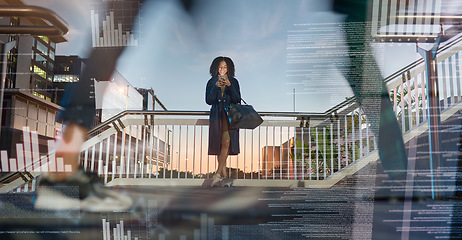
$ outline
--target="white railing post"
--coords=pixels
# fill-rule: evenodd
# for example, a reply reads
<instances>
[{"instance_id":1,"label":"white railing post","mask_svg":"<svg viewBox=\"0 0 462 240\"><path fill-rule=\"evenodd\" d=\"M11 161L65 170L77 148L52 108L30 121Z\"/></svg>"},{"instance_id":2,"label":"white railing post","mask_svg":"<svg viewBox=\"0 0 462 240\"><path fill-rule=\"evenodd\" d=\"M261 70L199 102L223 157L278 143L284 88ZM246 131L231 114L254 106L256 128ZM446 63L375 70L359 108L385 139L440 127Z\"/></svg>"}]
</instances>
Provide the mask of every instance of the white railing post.
<instances>
[{"instance_id":1,"label":"white railing post","mask_svg":"<svg viewBox=\"0 0 462 240\"><path fill-rule=\"evenodd\" d=\"M423 71L420 75L420 78L422 82L422 87L421 91L422 99L422 109L423 117L422 122L424 122L427 118L427 106L426 99L427 99L426 92L426 82L424 76L424 72Z\"/></svg>"},{"instance_id":2,"label":"white railing post","mask_svg":"<svg viewBox=\"0 0 462 240\"><path fill-rule=\"evenodd\" d=\"M136 136L135 134L135 147L134 152L133 171L132 169L133 174L133 178L136 178L138 165L138 159L139 155L138 150L139 140L138 142L139 130L140 130L139 127L141 126L137 125L135 127Z\"/></svg>"},{"instance_id":3,"label":"white railing post","mask_svg":"<svg viewBox=\"0 0 462 240\"><path fill-rule=\"evenodd\" d=\"M99 143L99 151L97 165L98 165L97 168L97 175L100 176L101 174L102 158L103 147L104 139Z\"/></svg>"},{"instance_id":4,"label":"white railing post","mask_svg":"<svg viewBox=\"0 0 462 240\"><path fill-rule=\"evenodd\" d=\"M347 116L346 114L344 118L345 122L345 132L344 136L345 142L345 163L346 161L345 165L347 166L349 165L348 154L348 129Z\"/></svg>"},{"instance_id":5,"label":"white railing post","mask_svg":"<svg viewBox=\"0 0 462 240\"><path fill-rule=\"evenodd\" d=\"M312 165L312 156L311 152L312 144L311 146L312 139L311 141L312 136L311 135L311 129L309 126L308 130L309 140L308 146L309 150L308 151L309 157L309 161L308 165L309 169L309 180L312 180L312 170L313 172Z\"/></svg>"},{"instance_id":6,"label":"white railing post","mask_svg":"<svg viewBox=\"0 0 462 240\"><path fill-rule=\"evenodd\" d=\"M326 154L326 130L324 126L323 128L323 166L324 164L323 174L324 180L326 177L327 166L326 157L327 157Z\"/></svg>"},{"instance_id":7,"label":"white railing post","mask_svg":"<svg viewBox=\"0 0 462 240\"><path fill-rule=\"evenodd\" d=\"M195 164L196 148L196 128L197 128L194 124L193 129L194 127L193 136L193 164L192 177L194 180L195 176Z\"/></svg>"},{"instance_id":8,"label":"white railing post","mask_svg":"<svg viewBox=\"0 0 462 240\"><path fill-rule=\"evenodd\" d=\"M143 141L142 154L142 158L140 170L140 178L144 178L145 161L146 157L146 140L147 130L147 126L142 126L143 134Z\"/></svg>"},{"instance_id":9,"label":"white railing post","mask_svg":"<svg viewBox=\"0 0 462 240\"><path fill-rule=\"evenodd\" d=\"M446 68L446 59L439 64L437 64L441 66L441 76L437 79L442 81L438 81L441 85L442 83L442 88L439 88L442 93L443 99L443 106L440 105L440 111L441 111L446 108L447 108L448 104L447 97L448 99L447 92L447 85ZM441 97L441 92L440 95Z\"/></svg>"},{"instance_id":10,"label":"white railing post","mask_svg":"<svg viewBox=\"0 0 462 240\"><path fill-rule=\"evenodd\" d=\"M126 130L127 126L126 128L125 126L124 131L122 136L122 140L121 145L122 143L121 152L121 156L119 166L119 178L122 178L123 168L123 164L125 160L125 144L126 134Z\"/></svg>"},{"instance_id":11,"label":"white railing post","mask_svg":"<svg viewBox=\"0 0 462 240\"><path fill-rule=\"evenodd\" d=\"M362 158L363 156L363 149L362 132L362 119L361 108L359 108L358 111L358 124L359 134L359 158Z\"/></svg>"},{"instance_id":12,"label":"white railing post","mask_svg":"<svg viewBox=\"0 0 462 240\"><path fill-rule=\"evenodd\" d=\"M117 131L114 135L114 146L113 150L112 167L112 179L115 179L116 169L115 171L116 167L117 150L118 134L118 133Z\"/></svg>"},{"instance_id":13,"label":"white railing post","mask_svg":"<svg viewBox=\"0 0 462 240\"><path fill-rule=\"evenodd\" d=\"M453 80L454 82L453 67L453 56L450 56L448 59L448 68L449 74L448 78L449 82L449 92L450 104L453 105L455 104L454 87Z\"/></svg>"},{"instance_id":14,"label":"white railing post","mask_svg":"<svg viewBox=\"0 0 462 240\"><path fill-rule=\"evenodd\" d=\"M316 126L315 130L316 138L316 180L319 180L319 148L318 133L318 129Z\"/></svg>"},{"instance_id":15,"label":"white railing post","mask_svg":"<svg viewBox=\"0 0 462 240\"><path fill-rule=\"evenodd\" d=\"M419 125L420 123L420 102L418 93L419 87L418 80L418 76L416 76L412 79L414 79L414 94L415 112L416 110L415 119L415 126Z\"/></svg>"},{"instance_id":16,"label":"white railing post","mask_svg":"<svg viewBox=\"0 0 462 240\"><path fill-rule=\"evenodd\" d=\"M185 158L185 179L188 178L188 169L187 171L188 167L188 163L189 159L188 153L189 133L189 126L186 126L186 143L185 150L186 148L185 153L186 151ZM179 170L179 175L180 173L180 168Z\"/></svg>"},{"instance_id":17,"label":"white railing post","mask_svg":"<svg viewBox=\"0 0 462 240\"><path fill-rule=\"evenodd\" d=\"M113 135L115 136L114 139L113 157L112 164L112 180L115 179L116 171L116 164L117 152L118 132L117 132Z\"/></svg>"},{"instance_id":18,"label":"white railing post","mask_svg":"<svg viewBox=\"0 0 462 240\"><path fill-rule=\"evenodd\" d=\"M149 127L150 134L149 139L149 161L147 165L148 178L152 178L152 163L153 157L152 159L153 154L153 150L154 132L154 127L155 126L151 125ZM158 160L158 156L156 159L156 163ZM161 134L156 135L159 137L160 135ZM158 170L155 172L158 173Z\"/></svg>"},{"instance_id":19,"label":"white railing post","mask_svg":"<svg viewBox=\"0 0 462 240\"><path fill-rule=\"evenodd\" d=\"M393 108L396 115L398 114L398 109L397 98L399 86L395 87L392 91L393 91Z\"/></svg>"},{"instance_id":20,"label":"white railing post","mask_svg":"<svg viewBox=\"0 0 462 240\"><path fill-rule=\"evenodd\" d=\"M337 144L338 150L337 148L338 152L338 171L342 170L341 169L341 143L340 126L340 118L338 118L337 121Z\"/></svg>"},{"instance_id":21,"label":"white railing post","mask_svg":"<svg viewBox=\"0 0 462 240\"><path fill-rule=\"evenodd\" d=\"M352 163L355 162L356 158L355 147L355 123L354 125L355 117L355 110L353 110L351 117L351 125L352 135L351 133L352 142L351 147L352 145L352 155L351 160L352 158Z\"/></svg>"},{"instance_id":22,"label":"white railing post","mask_svg":"<svg viewBox=\"0 0 462 240\"><path fill-rule=\"evenodd\" d=\"M258 155L259 153L258 162L259 169L258 174L258 179L261 179L262 166L261 159L261 127L259 127L258 130ZM281 128L282 130L282 127Z\"/></svg>"},{"instance_id":23,"label":"white railing post","mask_svg":"<svg viewBox=\"0 0 462 240\"><path fill-rule=\"evenodd\" d=\"M305 155L305 153L304 136L304 127L302 124L301 129L301 144L302 148L301 157L301 171L302 175L301 178L303 181L305 177L304 176Z\"/></svg>"},{"instance_id":24,"label":"white railing post","mask_svg":"<svg viewBox=\"0 0 462 240\"><path fill-rule=\"evenodd\" d=\"M129 176L130 169L131 151L133 128L136 126L129 126L128 143L128 151L126 161L126 178L130 177Z\"/></svg>"},{"instance_id":25,"label":"white railing post","mask_svg":"<svg viewBox=\"0 0 462 240\"><path fill-rule=\"evenodd\" d=\"M283 146L282 142L283 136L282 137L283 130L282 125L279 130L280 142L280 152L279 156L280 166L280 178L282 181L283 177L283 161L282 163L283 155Z\"/></svg>"},{"instance_id":26,"label":"white railing post","mask_svg":"<svg viewBox=\"0 0 462 240\"><path fill-rule=\"evenodd\" d=\"M253 159L254 153L254 146L253 148L254 144L254 137L253 139L254 134L254 130L251 130L251 147L252 145L251 150L251 159ZM253 175L254 171L253 170L254 161L251 161L250 170L251 168L250 173L250 179L253 179Z\"/></svg>"},{"instance_id":27,"label":"white railing post","mask_svg":"<svg viewBox=\"0 0 462 240\"><path fill-rule=\"evenodd\" d=\"M459 52L455 54L456 62L456 74L457 92L457 102L461 100L462 97L461 92L461 85L460 68L460 63Z\"/></svg>"},{"instance_id":28,"label":"white railing post","mask_svg":"<svg viewBox=\"0 0 462 240\"><path fill-rule=\"evenodd\" d=\"M331 177L334 173L334 150L333 145L334 145L333 141L334 143L333 132L333 125L331 122L330 127L330 144L331 150L330 148L331 162L331 166L330 171L331 169L331 175L330 173Z\"/></svg>"},{"instance_id":29,"label":"white railing post","mask_svg":"<svg viewBox=\"0 0 462 240\"><path fill-rule=\"evenodd\" d=\"M91 160L90 171L93 172L94 172L94 168L95 154L95 145L92 146L92 152L91 150L92 154Z\"/></svg>"},{"instance_id":30,"label":"white railing post","mask_svg":"<svg viewBox=\"0 0 462 240\"><path fill-rule=\"evenodd\" d=\"M201 145L200 143L199 162L199 171L202 177L202 167L203 161L202 163L203 157L203 144L202 146L203 140L203 128L204 127L200 126L200 141Z\"/></svg>"},{"instance_id":31,"label":"white railing post","mask_svg":"<svg viewBox=\"0 0 462 240\"><path fill-rule=\"evenodd\" d=\"M408 129L406 130L410 131L412 128L412 103L411 98L412 90L411 83L412 83L411 79L407 79L406 77L406 82L402 84L406 84L408 90L407 95L407 106L408 112L407 110L408 124Z\"/></svg>"},{"instance_id":32,"label":"white railing post","mask_svg":"<svg viewBox=\"0 0 462 240\"><path fill-rule=\"evenodd\" d=\"M399 88L400 90L400 99L401 117L401 126L402 134L404 134L406 130L405 129L405 108L404 104L405 100L404 95L404 86L402 83Z\"/></svg>"},{"instance_id":33,"label":"white railing post","mask_svg":"<svg viewBox=\"0 0 462 240\"><path fill-rule=\"evenodd\" d=\"M172 125L172 137L171 142L172 140L171 148L171 152L170 169L170 179L173 179L173 169L174 157L176 156L175 147L174 142L175 144L175 125ZM164 177L165 179L165 176Z\"/></svg>"},{"instance_id":34,"label":"white railing post","mask_svg":"<svg viewBox=\"0 0 462 240\"><path fill-rule=\"evenodd\" d=\"M242 130L244 131L244 141L243 158L243 179L246 179L245 175L246 175L246 147L247 146L246 141L247 137L246 133L247 133L246 129ZM274 163L274 151L273 153L273 165Z\"/></svg>"},{"instance_id":35,"label":"white railing post","mask_svg":"<svg viewBox=\"0 0 462 240\"><path fill-rule=\"evenodd\" d=\"M294 142L293 159L293 164L294 168L293 166L294 172L293 170L294 176L294 180L297 179L297 150L296 152L297 148L297 143L296 145L297 137L296 139L297 133L297 129L298 128L294 127L294 137L293 137L294 139L293 144Z\"/></svg>"},{"instance_id":36,"label":"white railing post","mask_svg":"<svg viewBox=\"0 0 462 240\"><path fill-rule=\"evenodd\" d=\"M165 140L166 144L164 144L164 159L162 167L163 169L163 177L165 180L166 176L166 171L167 165L171 164L173 160L173 152L172 154L173 148L173 125L172 128L172 143L170 146L169 129L167 124L165 127ZM160 133L157 139L157 150L156 154L157 158L156 160L157 168L157 174L159 169L158 167L159 159L160 159L159 154L159 139ZM159 133L159 129L158 127L158 131Z\"/></svg>"},{"instance_id":37,"label":"white railing post","mask_svg":"<svg viewBox=\"0 0 462 240\"><path fill-rule=\"evenodd\" d=\"M181 145L182 136L181 138L182 134L182 125L179 125L179 136L178 143L179 141L178 150L178 158L177 173L177 177L179 180L180 176L181 156L181 147L182 143Z\"/></svg>"},{"instance_id":38,"label":"white railing post","mask_svg":"<svg viewBox=\"0 0 462 240\"><path fill-rule=\"evenodd\" d=\"M365 127L366 135L366 145L367 151L366 149L366 154L369 154L370 152L370 145L369 141L370 143L369 136L369 129L370 129L368 121L367 116L365 117L366 125L366 129Z\"/></svg>"},{"instance_id":39,"label":"white railing post","mask_svg":"<svg viewBox=\"0 0 462 240\"><path fill-rule=\"evenodd\" d=\"M268 179L268 127L266 127L265 140L265 179Z\"/></svg>"},{"instance_id":40,"label":"white railing post","mask_svg":"<svg viewBox=\"0 0 462 240\"><path fill-rule=\"evenodd\" d=\"M110 135L107 139L106 154L105 153L106 157L106 163L104 167L104 174L103 172L104 176L104 182L107 183L108 173L109 160L110 150L110 140L111 136Z\"/></svg>"},{"instance_id":41,"label":"white railing post","mask_svg":"<svg viewBox=\"0 0 462 240\"><path fill-rule=\"evenodd\" d=\"M287 179L290 179L290 165L291 167L290 160L290 127L287 127L287 135L288 139L287 144L287 165L288 163L287 171L288 169L287 175Z\"/></svg>"},{"instance_id":42,"label":"white railing post","mask_svg":"<svg viewBox=\"0 0 462 240\"><path fill-rule=\"evenodd\" d=\"M84 170L87 171L88 163L88 149L85 149L84 156Z\"/></svg>"}]
</instances>

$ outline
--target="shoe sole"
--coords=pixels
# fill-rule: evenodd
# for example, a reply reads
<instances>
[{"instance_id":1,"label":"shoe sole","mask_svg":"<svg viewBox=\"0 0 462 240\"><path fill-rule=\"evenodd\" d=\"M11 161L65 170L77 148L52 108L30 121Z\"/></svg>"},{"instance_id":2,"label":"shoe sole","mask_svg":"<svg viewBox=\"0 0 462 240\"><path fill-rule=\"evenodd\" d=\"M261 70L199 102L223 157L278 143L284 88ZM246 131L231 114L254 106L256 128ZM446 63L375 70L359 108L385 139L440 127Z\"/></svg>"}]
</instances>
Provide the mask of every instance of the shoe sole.
<instances>
[{"instance_id":1,"label":"shoe sole","mask_svg":"<svg viewBox=\"0 0 462 240\"><path fill-rule=\"evenodd\" d=\"M99 198L95 196L90 196L84 199L80 199L77 197L73 198L65 195L55 190L51 187L39 187L36 200L34 205L36 209L44 210L67 211L75 211L98 212L119 212L126 211L130 209L133 203L131 198L123 194L107 194L110 196L103 199Z\"/></svg>"}]
</instances>

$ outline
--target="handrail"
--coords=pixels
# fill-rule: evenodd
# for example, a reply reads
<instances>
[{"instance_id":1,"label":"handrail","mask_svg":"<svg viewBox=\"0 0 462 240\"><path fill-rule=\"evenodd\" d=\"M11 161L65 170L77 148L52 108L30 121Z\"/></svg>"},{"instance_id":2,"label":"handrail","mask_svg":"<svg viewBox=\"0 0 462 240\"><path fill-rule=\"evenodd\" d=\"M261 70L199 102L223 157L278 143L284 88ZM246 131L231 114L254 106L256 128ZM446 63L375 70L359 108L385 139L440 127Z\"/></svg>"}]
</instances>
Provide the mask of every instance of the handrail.
<instances>
[{"instance_id":1,"label":"handrail","mask_svg":"<svg viewBox=\"0 0 462 240\"><path fill-rule=\"evenodd\" d=\"M56 36L60 36L65 35L68 31L68 27L64 20L60 18L57 14L50 10L42 7L35 6L21 5L23 6L15 5L7 5L3 6L0 6L0 16L20 17L39 18L45 20L52 25L43 25L39 26L35 25L22 25L18 26L10 25L0 25L0 34L26 34L35 35Z\"/></svg>"},{"instance_id":2,"label":"handrail","mask_svg":"<svg viewBox=\"0 0 462 240\"><path fill-rule=\"evenodd\" d=\"M423 58L419 58L421 59L417 60L394 73L390 75L384 79L385 83L387 83L389 82L410 70L411 69L416 67L419 65L424 63L424 59ZM462 36L459 36L454 40L446 44L439 49L438 48L437 54L439 54L444 51L454 46L462 41Z\"/></svg>"},{"instance_id":3,"label":"handrail","mask_svg":"<svg viewBox=\"0 0 462 240\"><path fill-rule=\"evenodd\" d=\"M89 131L88 136L121 118L128 115L163 115L192 116L208 116L210 111L185 111L175 110L171 111L149 110L126 110L116 115L101 123ZM301 117L313 119L321 119L325 118L330 115L332 111L328 111L324 113L295 112L259 112L259 116L276 117ZM346 102L349 103L349 101Z\"/></svg>"}]
</instances>

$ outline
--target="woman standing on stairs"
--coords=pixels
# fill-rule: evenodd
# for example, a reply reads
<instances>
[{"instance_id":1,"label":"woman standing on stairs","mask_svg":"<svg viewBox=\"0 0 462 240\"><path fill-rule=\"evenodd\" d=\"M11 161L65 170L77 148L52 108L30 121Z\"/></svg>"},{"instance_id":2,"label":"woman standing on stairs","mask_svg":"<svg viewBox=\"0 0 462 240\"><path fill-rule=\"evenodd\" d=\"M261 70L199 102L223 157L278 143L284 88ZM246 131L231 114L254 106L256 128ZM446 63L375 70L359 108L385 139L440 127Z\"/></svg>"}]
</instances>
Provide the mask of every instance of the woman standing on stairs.
<instances>
[{"instance_id":1,"label":"woman standing on stairs","mask_svg":"<svg viewBox=\"0 0 462 240\"><path fill-rule=\"evenodd\" d=\"M227 179L226 162L228 155L235 155L239 154L239 129L229 129L229 123L226 110L231 103L236 104L240 103L241 97L238 80L234 78L235 70L233 61L228 57L221 56L214 59L210 67L210 73L212 77L207 83L206 90L206 103L211 105L209 121L209 142L208 155L218 155L218 167L212 179L211 186L229 186L231 180Z\"/></svg>"}]
</instances>

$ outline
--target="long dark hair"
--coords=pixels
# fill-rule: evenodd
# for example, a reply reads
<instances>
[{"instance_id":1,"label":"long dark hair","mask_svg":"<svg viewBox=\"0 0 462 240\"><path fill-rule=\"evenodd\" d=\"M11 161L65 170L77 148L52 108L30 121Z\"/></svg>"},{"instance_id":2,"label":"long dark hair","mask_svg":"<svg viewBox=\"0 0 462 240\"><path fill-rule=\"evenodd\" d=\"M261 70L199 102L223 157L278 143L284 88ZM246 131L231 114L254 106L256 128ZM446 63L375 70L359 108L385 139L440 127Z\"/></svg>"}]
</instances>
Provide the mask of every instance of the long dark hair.
<instances>
[{"instance_id":1,"label":"long dark hair","mask_svg":"<svg viewBox=\"0 0 462 240\"><path fill-rule=\"evenodd\" d=\"M210 68L210 73L212 77L214 77L218 76L218 68L221 61L225 61L227 65L227 76L230 77L234 77L235 75L235 69L233 61L228 57L220 56L218 57L217 57L213 60L211 65Z\"/></svg>"}]
</instances>

